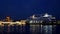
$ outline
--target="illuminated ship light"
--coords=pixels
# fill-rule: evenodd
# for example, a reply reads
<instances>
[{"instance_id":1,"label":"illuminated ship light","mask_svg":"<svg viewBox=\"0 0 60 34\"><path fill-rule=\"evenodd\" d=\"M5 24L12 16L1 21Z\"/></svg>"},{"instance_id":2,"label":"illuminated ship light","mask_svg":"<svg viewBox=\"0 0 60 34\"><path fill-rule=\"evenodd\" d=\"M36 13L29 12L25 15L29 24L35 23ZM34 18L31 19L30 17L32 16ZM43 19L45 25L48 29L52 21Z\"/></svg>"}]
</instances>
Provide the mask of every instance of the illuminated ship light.
<instances>
[{"instance_id":1,"label":"illuminated ship light","mask_svg":"<svg viewBox=\"0 0 60 34\"><path fill-rule=\"evenodd\" d=\"M48 17L51 16L46 13L43 17Z\"/></svg>"},{"instance_id":2,"label":"illuminated ship light","mask_svg":"<svg viewBox=\"0 0 60 34\"><path fill-rule=\"evenodd\" d=\"M31 17L26 20L30 22L28 23L43 23L43 22L47 23L51 23L52 19L56 20L55 19L55 17L53 17L53 16L46 13L43 15L42 14L40 15L41 14L37 15L29 16Z\"/></svg>"}]
</instances>

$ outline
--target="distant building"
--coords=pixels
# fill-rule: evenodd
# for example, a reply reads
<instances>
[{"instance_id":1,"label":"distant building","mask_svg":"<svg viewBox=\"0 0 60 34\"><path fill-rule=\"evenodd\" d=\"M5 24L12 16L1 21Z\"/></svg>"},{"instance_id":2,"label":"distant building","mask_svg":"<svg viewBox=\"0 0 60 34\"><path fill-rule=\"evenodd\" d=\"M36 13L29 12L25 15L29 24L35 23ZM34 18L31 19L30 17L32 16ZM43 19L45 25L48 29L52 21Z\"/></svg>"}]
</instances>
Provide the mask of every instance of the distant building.
<instances>
[{"instance_id":1,"label":"distant building","mask_svg":"<svg viewBox=\"0 0 60 34\"><path fill-rule=\"evenodd\" d=\"M12 22L13 20L8 16L4 19L2 20L5 22Z\"/></svg>"}]
</instances>

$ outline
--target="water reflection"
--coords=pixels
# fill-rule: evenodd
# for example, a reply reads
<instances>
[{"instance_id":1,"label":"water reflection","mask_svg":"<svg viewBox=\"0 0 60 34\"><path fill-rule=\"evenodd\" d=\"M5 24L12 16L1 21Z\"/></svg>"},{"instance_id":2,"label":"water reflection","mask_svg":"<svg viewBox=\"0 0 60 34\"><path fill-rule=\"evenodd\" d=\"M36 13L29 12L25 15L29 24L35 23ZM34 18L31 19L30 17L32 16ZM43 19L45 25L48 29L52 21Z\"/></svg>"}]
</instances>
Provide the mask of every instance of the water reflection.
<instances>
[{"instance_id":1,"label":"water reflection","mask_svg":"<svg viewBox=\"0 0 60 34\"><path fill-rule=\"evenodd\" d=\"M33 34L52 34L53 33L52 28L52 27L56 27L52 25L30 25L30 33Z\"/></svg>"},{"instance_id":2,"label":"water reflection","mask_svg":"<svg viewBox=\"0 0 60 34\"><path fill-rule=\"evenodd\" d=\"M22 34L54 34L52 33L56 31L55 30L56 25L38 25L40 24L36 25L31 25L33 24L27 25L18 25L16 24L8 26L8 24L4 24L4 26L0 26L0 32L1 34L5 33L9 34L8 33L12 34L10 33L14 34L13 33L19 34L17 33Z\"/></svg>"}]
</instances>

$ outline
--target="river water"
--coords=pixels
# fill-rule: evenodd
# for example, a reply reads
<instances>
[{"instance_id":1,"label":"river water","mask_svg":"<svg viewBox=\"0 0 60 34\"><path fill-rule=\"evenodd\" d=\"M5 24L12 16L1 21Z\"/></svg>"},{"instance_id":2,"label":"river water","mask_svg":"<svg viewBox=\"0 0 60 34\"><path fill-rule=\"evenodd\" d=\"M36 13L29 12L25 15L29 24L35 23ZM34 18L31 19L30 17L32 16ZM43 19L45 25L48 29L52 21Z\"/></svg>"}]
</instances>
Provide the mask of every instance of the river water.
<instances>
[{"instance_id":1,"label":"river water","mask_svg":"<svg viewBox=\"0 0 60 34\"><path fill-rule=\"evenodd\" d=\"M0 34L56 34L58 32L55 32L59 30L56 28L60 28L56 25L18 25L14 24L16 25L11 25L9 26L5 24L4 26L0 26Z\"/></svg>"}]
</instances>

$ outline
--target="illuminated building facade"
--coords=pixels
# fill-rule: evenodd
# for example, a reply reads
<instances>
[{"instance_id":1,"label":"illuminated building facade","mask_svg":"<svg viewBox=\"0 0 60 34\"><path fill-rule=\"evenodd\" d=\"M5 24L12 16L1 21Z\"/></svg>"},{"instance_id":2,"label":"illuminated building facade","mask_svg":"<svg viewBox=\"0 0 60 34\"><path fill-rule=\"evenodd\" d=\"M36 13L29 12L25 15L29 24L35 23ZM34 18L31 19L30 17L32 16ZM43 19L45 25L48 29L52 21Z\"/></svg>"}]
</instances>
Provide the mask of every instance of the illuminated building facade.
<instances>
[{"instance_id":1,"label":"illuminated building facade","mask_svg":"<svg viewBox=\"0 0 60 34\"><path fill-rule=\"evenodd\" d=\"M18 33L22 34L26 32L25 28L26 20L20 20L22 21L10 22L12 21L7 22L9 21L2 22L4 21L0 21L0 32L1 34L8 33L6 34L13 33Z\"/></svg>"}]
</instances>

